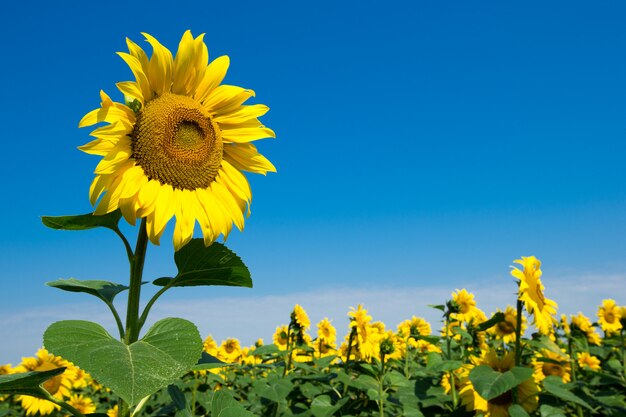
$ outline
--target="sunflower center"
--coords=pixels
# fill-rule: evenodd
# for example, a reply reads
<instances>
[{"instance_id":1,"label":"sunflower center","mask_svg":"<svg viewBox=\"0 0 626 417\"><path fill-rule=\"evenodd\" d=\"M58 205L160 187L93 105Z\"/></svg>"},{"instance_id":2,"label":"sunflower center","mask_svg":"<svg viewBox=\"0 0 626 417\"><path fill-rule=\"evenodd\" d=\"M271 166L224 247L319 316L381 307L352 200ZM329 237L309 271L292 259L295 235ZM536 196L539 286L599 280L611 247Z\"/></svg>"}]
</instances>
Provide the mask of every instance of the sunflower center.
<instances>
[{"instance_id":1,"label":"sunflower center","mask_svg":"<svg viewBox=\"0 0 626 417\"><path fill-rule=\"evenodd\" d=\"M133 157L138 165L141 166L148 178L157 180L162 184L168 184L175 188L192 190L208 187L216 177L222 161L223 145L219 128L212 120L208 112L190 97L166 93L148 102L138 114L132 137Z\"/></svg>"},{"instance_id":2,"label":"sunflower center","mask_svg":"<svg viewBox=\"0 0 626 417\"><path fill-rule=\"evenodd\" d=\"M504 321L497 324L498 329L504 334L510 334L514 333L515 329L513 325L507 321Z\"/></svg>"},{"instance_id":3,"label":"sunflower center","mask_svg":"<svg viewBox=\"0 0 626 417\"><path fill-rule=\"evenodd\" d=\"M489 403L496 405L505 406L511 404L512 404L513 398L512 391L507 391L499 396L490 400L489 399Z\"/></svg>"}]
</instances>

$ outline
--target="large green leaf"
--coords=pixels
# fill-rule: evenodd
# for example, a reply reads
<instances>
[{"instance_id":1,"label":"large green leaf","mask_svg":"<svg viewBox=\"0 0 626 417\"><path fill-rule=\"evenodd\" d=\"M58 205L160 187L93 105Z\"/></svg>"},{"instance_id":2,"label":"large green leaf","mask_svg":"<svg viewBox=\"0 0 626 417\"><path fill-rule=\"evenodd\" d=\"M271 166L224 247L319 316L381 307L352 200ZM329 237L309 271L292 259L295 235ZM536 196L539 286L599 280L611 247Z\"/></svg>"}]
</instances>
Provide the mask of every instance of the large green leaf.
<instances>
[{"instance_id":1,"label":"large green leaf","mask_svg":"<svg viewBox=\"0 0 626 417\"><path fill-rule=\"evenodd\" d=\"M589 404L573 393L569 391L567 387L563 382L560 377L554 376L549 376L543 380L543 385L544 391L552 395L565 401L573 403L584 407L591 410L592 408Z\"/></svg>"},{"instance_id":2,"label":"large green leaf","mask_svg":"<svg viewBox=\"0 0 626 417\"><path fill-rule=\"evenodd\" d=\"M521 405L517 404L512 404L508 409L508 410L510 417L530 417L528 413L526 411Z\"/></svg>"},{"instance_id":3,"label":"large green leaf","mask_svg":"<svg viewBox=\"0 0 626 417\"><path fill-rule=\"evenodd\" d=\"M533 370L529 368L515 367L510 370L503 373L495 371L489 365L481 365L473 368L470 372L469 377L475 389L481 397L488 401L497 397L512 389L531 377Z\"/></svg>"},{"instance_id":4,"label":"large green leaf","mask_svg":"<svg viewBox=\"0 0 626 417\"><path fill-rule=\"evenodd\" d=\"M135 405L143 398L167 386L192 368L201 356L202 341L197 329L191 322L177 318L168 318L159 321L153 325L142 339L134 343L127 345L115 339L96 323L74 320L53 323L44 334L44 345L49 351L74 363L88 372L101 383L109 388L131 405Z\"/></svg>"},{"instance_id":5,"label":"large green leaf","mask_svg":"<svg viewBox=\"0 0 626 417\"><path fill-rule=\"evenodd\" d=\"M8 394L27 395L39 398L47 398L47 393L41 386L45 381L63 373L66 368L64 367L54 369L45 371L31 371L31 372L0 375L0 394Z\"/></svg>"},{"instance_id":6,"label":"large green leaf","mask_svg":"<svg viewBox=\"0 0 626 417\"><path fill-rule=\"evenodd\" d=\"M213 285L252 287L252 282L249 270L238 256L224 245L216 242L206 248L203 239L195 238L174 254L178 272L175 278L167 277L156 279L153 283L160 286L170 285L176 287L190 286Z\"/></svg>"},{"instance_id":7,"label":"large green leaf","mask_svg":"<svg viewBox=\"0 0 626 417\"><path fill-rule=\"evenodd\" d=\"M119 284L107 281L97 280L80 280L73 278L63 279L47 282L46 285L52 287L71 292L80 292L93 295L105 301L112 302L115 296L121 292L127 290L129 287Z\"/></svg>"},{"instance_id":8,"label":"large green leaf","mask_svg":"<svg viewBox=\"0 0 626 417\"><path fill-rule=\"evenodd\" d=\"M100 227L104 227L116 231L118 230L118 223L122 215L119 209L110 213L102 215L94 215L90 213L80 215L64 216L42 216L42 223L49 228L60 230L85 230Z\"/></svg>"}]
</instances>

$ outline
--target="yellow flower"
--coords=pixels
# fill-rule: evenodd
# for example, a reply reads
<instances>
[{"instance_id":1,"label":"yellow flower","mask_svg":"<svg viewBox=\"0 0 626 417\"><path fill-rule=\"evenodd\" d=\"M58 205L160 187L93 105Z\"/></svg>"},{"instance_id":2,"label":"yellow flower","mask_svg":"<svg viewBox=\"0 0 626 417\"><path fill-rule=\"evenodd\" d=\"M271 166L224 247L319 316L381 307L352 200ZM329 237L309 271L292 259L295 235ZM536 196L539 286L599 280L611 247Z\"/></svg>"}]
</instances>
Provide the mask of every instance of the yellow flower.
<instances>
[{"instance_id":1,"label":"yellow flower","mask_svg":"<svg viewBox=\"0 0 626 417\"><path fill-rule=\"evenodd\" d=\"M306 331L310 326L310 320L306 312L300 305L296 304L291 314L292 321L295 322L302 331Z\"/></svg>"},{"instance_id":2,"label":"yellow flower","mask_svg":"<svg viewBox=\"0 0 626 417\"><path fill-rule=\"evenodd\" d=\"M273 131L263 126L258 119L270 109L263 104L243 105L246 100L255 95L254 91L231 85L221 85L229 65L229 57L223 56L208 64L208 52L202 35L194 38L189 30L182 37L175 57L151 35L143 34L154 50L150 59L140 46L127 39L129 53L118 53L131 69L136 80L116 84L128 104L113 102L106 93L101 92L101 107L90 112L79 122L79 128L102 122L109 123L90 133L97 139L79 148L85 152L103 157L95 170L95 176L90 189L90 202L97 205L94 214L101 215L119 209L130 224L134 224L137 218L146 218L148 237L157 245L169 219L176 217L173 239L175 250L179 249L192 238L196 220L202 229L205 245L209 245L221 234L226 238L234 225L241 230L244 225L244 214L249 214L251 191L247 180L241 171L260 173L275 172L274 166L257 151L252 141L275 136Z\"/></svg>"},{"instance_id":3,"label":"yellow flower","mask_svg":"<svg viewBox=\"0 0 626 417\"><path fill-rule=\"evenodd\" d=\"M6 364L4 365L0 365L0 375L2 375L11 374L13 371L11 364Z\"/></svg>"},{"instance_id":4,"label":"yellow flower","mask_svg":"<svg viewBox=\"0 0 626 417\"><path fill-rule=\"evenodd\" d=\"M451 317L455 320L463 322L468 322L476 316L477 312L476 302L474 299L474 294L470 293L465 289L459 290L457 289L452 295L453 301L457 304L459 308L459 312L452 315Z\"/></svg>"},{"instance_id":5,"label":"yellow flower","mask_svg":"<svg viewBox=\"0 0 626 417\"><path fill-rule=\"evenodd\" d=\"M565 384L571 380L571 371L570 358L564 353L558 353L543 349L541 351L536 353L532 360L532 365L534 369L533 377L537 383L542 381L549 376L559 376Z\"/></svg>"},{"instance_id":6,"label":"yellow flower","mask_svg":"<svg viewBox=\"0 0 626 417\"><path fill-rule=\"evenodd\" d=\"M524 302L527 312L533 316L533 323L542 334L546 335L550 332L552 327L553 317L556 313L557 303L545 297L543 293L544 287L540 279L542 272L540 268L541 262L534 256L524 257L514 262L523 266L523 270L513 267L511 275L520 280L519 287L518 298Z\"/></svg>"},{"instance_id":7,"label":"yellow flower","mask_svg":"<svg viewBox=\"0 0 626 417\"><path fill-rule=\"evenodd\" d=\"M95 413L96 407L91 399L82 395L71 395L67 403L79 411L83 414L88 414Z\"/></svg>"},{"instance_id":8,"label":"yellow flower","mask_svg":"<svg viewBox=\"0 0 626 417\"><path fill-rule=\"evenodd\" d=\"M218 348L217 344L210 334L208 335L204 341L203 344L203 351L215 357L217 357L218 352Z\"/></svg>"},{"instance_id":9,"label":"yellow flower","mask_svg":"<svg viewBox=\"0 0 626 417\"><path fill-rule=\"evenodd\" d=\"M508 305L504 312L504 320L489 329L488 332L493 335L498 339L502 339L506 344L514 343L516 339L516 334L515 330L517 325L517 315L516 311L512 306ZM522 319L521 334L524 334L526 327L526 319L522 314ZM497 308L498 313L502 311Z\"/></svg>"},{"instance_id":10,"label":"yellow flower","mask_svg":"<svg viewBox=\"0 0 626 417\"><path fill-rule=\"evenodd\" d=\"M45 381L41 386L46 390L55 398L61 400L64 398L69 397L75 377L75 367L70 363L60 357L49 354L46 349L40 349L34 357L23 358L22 363L13 369L13 373L20 373L34 371L45 371L55 369L62 367L66 367L65 372ZM53 403L46 400L24 395L19 395L14 398L22 403L21 405L26 411L27 416L38 414L43 415L51 414L55 410L59 410L60 407Z\"/></svg>"},{"instance_id":11,"label":"yellow flower","mask_svg":"<svg viewBox=\"0 0 626 417\"><path fill-rule=\"evenodd\" d=\"M413 316L410 320L406 320L397 326L398 332L401 335L406 338L418 336L427 336L431 334L431 326L425 319Z\"/></svg>"},{"instance_id":12,"label":"yellow flower","mask_svg":"<svg viewBox=\"0 0 626 417\"><path fill-rule=\"evenodd\" d=\"M317 325L318 330L317 332L318 340L323 341L328 344L334 344L336 341L336 330L328 318L324 318L324 319L320 321Z\"/></svg>"},{"instance_id":13,"label":"yellow flower","mask_svg":"<svg viewBox=\"0 0 626 417\"><path fill-rule=\"evenodd\" d=\"M483 398L475 390L467 372L466 376L459 381L459 392L462 402L465 406L467 411L476 411L476 414L485 417L508 417L508 409L513 403L513 390L508 391L495 398L488 401ZM517 386L517 397L520 405L529 413L537 409L538 405L538 388L533 378L529 378ZM489 350L477 361L476 365L488 365L495 371L503 373L513 368L515 363L514 356L514 352L510 352L499 358L494 350ZM472 365L467 366L471 369Z\"/></svg>"},{"instance_id":14,"label":"yellow flower","mask_svg":"<svg viewBox=\"0 0 626 417\"><path fill-rule=\"evenodd\" d=\"M288 345L288 340L287 335L288 331L288 327L287 325L284 325L277 327L275 332L273 336L273 341L276 346L281 350L286 350Z\"/></svg>"},{"instance_id":15,"label":"yellow flower","mask_svg":"<svg viewBox=\"0 0 626 417\"><path fill-rule=\"evenodd\" d=\"M566 335L568 335L572 332L571 331L567 318L567 317L564 313L563 315L562 313L560 321L560 326L563 330Z\"/></svg>"},{"instance_id":16,"label":"yellow flower","mask_svg":"<svg viewBox=\"0 0 626 417\"><path fill-rule=\"evenodd\" d=\"M620 321L622 315L621 309L617 306L615 301L611 299L606 299L602 301L602 306L599 307L597 314L599 318L598 322L605 334L609 334L618 333L622 328Z\"/></svg>"},{"instance_id":17,"label":"yellow flower","mask_svg":"<svg viewBox=\"0 0 626 417\"><path fill-rule=\"evenodd\" d=\"M106 413L108 417L118 417L118 407L117 403L114 407L108 410L107 411Z\"/></svg>"},{"instance_id":18,"label":"yellow flower","mask_svg":"<svg viewBox=\"0 0 626 417\"><path fill-rule=\"evenodd\" d=\"M585 316L581 311L575 316L571 316L571 325L581 331L586 337L588 342L595 345L600 345L601 339L599 335L595 330L589 318Z\"/></svg>"},{"instance_id":19,"label":"yellow flower","mask_svg":"<svg viewBox=\"0 0 626 417\"><path fill-rule=\"evenodd\" d=\"M601 369L600 363L601 363L599 359L595 356L590 355L588 352L579 352L577 355L577 360L580 368L584 368L588 367L592 370L597 371Z\"/></svg>"},{"instance_id":20,"label":"yellow flower","mask_svg":"<svg viewBox=\"0 0 626 417\"><path fill-rule=\"evenodd\" d=\"M241 358L241 350L240 343L237 339L229 338L224 340L218 350L217 354L217 358L225 362L230 363L239 362Z\"/></svg>"}]
</instances>

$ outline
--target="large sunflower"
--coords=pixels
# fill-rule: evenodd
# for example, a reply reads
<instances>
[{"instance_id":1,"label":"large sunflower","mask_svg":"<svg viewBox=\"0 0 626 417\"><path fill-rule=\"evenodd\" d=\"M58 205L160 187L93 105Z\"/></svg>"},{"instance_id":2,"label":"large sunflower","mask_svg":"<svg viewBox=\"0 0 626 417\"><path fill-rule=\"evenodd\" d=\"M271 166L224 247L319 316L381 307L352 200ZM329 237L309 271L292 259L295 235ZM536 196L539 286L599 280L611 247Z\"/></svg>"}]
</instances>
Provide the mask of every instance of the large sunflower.
<instances>
[{"instance_id":1,"label":"large sunflower","mask_svg":"<svg viewBox=\"0 0 626 417\"><path fill-rule=\"evenodd\" d=\"M545 335L549 334L552 329L552 325L555 320L554 317L557 307L557 303L544 297L544 287L540 279L542 272L540 268L541 263L534 255L516 260L514 262L523 266L523 270L514 267L511 271L511 275L520 280L518 298L524 302L527 312L533 316L533 324L538 328L539 332Z\"/></svg>"},{"instance_id":2,"label":"large sunflower","mask_svg":"<svg viewBox=\"0 0 626 417\"><path fill-rule=\"evenodd\" d=\"M611 334L618 333L622 328L620 321L622 312L618 305L617 307L615 300L610 299L605 299L602 303L598 310L597 314L599 319L598 321L603 331L607 334Z\"/></svg>"},{"instance_id":3,"label":"large sunflower","mask_svg":"<svg viewBox=\"0 0 626 417\"><path fill-rule=\"evenodd\" d=\"M95 176L90 189L90 202L97 205L94 214L100 215L119 209L128 223L135 224L136 218L146 218L148 238L157 245L168 221L175 216L174 243L176 251L192 238L196 220L201 227L206 245L210 245L221 233L226 238L234 223L240 231L244 225L244 213L248 215L252 192L242 171L260 173L275 172L274 166L258 152L251 141L276 136L272 130L262 125L258 118L270 110L263 104L243 105L246 100L255 95L254 91L231 85L221 85L229 65L229 57L222 56L209 63L207 48L201 35L195 38L188 30L182 37L175 57L151 35L143 34L154 51L149 59L141 47L127 39L129 53L118 53L131 69L136 81L119 82L116 87L125 95L126 104L114 102L101 91L101 107L90 112L80 121L79 127L90 126L100 122L109 123L90 133L97 139L79 148L85 152L103 157L95 170Z\"/></svg>"}]
</instances>

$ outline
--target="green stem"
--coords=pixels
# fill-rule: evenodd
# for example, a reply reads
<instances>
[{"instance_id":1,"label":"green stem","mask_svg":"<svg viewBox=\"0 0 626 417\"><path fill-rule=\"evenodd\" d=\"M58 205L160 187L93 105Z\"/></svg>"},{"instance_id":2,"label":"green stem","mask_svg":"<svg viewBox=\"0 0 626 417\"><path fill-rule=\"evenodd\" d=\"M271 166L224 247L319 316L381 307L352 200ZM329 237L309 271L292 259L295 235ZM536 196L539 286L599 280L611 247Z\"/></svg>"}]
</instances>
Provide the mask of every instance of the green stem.
<instances>
[{"instance_id":1,"label":"green stem","mask_svg":"<svg viewBox=\"0 0 626 417\"><path fill-rule=\"evenodd\" d=\"M450 328L450 312L448 311L445 315L445 323L446 333L445 335L447 344L446 351L447 360L451 360L451 339L449 330ZM458 399L456 391L456 387L454 371L449 372L450 378L451 395L452 395L454 409L456 409L458 404Z\"/></svg>"},{"instance_id":2,"label":"green stem","mask_svg":"<svg viewBox=\"0 0 626 417\"><path fill-rule=\"evenodd\" d=\"M623 372L624 377L626 378L626 344L624 335L626 331L626 329L623 328L620 332L620 342L621 340L620 347L622 356Z\"/></svg>"},{"instance_id":3,"label":"green stem","mask_svg":"<svg viewBox=\"0 0 626 417\"><path fill-rule=\"evenodd\" d=\"M70 405L52 396L49 392L44 389L43 391L44 391L47 400L54 403L55 404L68 411L72 414L77 417L84 417L86 416Z\"/></svg>"},{"instance_id":4,"label":"green stem","mask_svg":"<svg viewBox=\"0 0 626 417\"><path fill-rule=\"evenodd\" d=\"M384 417L384 412L383 391L384 372L385 354L381 352L381 374L379 380L378 389L379 399L378 403L379 407L379 415L380 417Z\"/></svg>"},{"instance_id":5,"label":"green stem","mask_svg":"<svg viewBox=\"0 0 626 417\"><path fill-rule=\"evenodd\" d=\"M517 301L517 307L516 326L515 330L516 338L515 361L515 366L520 366L521 362L522 346L521 334L522 320L522 313L523 303L519 298Z\"/></svg>"},{"instance_id":6,"label":"green stem","mask_svg":"<svg viewBox=\"0 0 626 417\"><path fill-rule=\"evenodd\" d=\"M125 334L122 322L120 317L117 311L112 303L107 300L103 299L103 300L109 308L111 311L115 319L118 329L121 341L124 341L125 337Z\"/></svg>"},{"instance_id":7,"label":"green stem","mask_svg":"<svg viewBox=\"0 0 626 417\"><path fill-rule=\"evenodd\" d=\"M128 305L126 323L125 343L129 345L138 340L139 333L140 329L139 324L139 314L140 294L142 282L142 276L148 242L148 238L146 228L146 219L143 217L140 227L137 239L135 252L130 263L130 282L128 300Z\"/></svg>"},{"instance_id":8,"label":"green stem","mask_svg":"<svg viewBox=\"0 0 626 417\"><path fill-rule=\"evenodd\" d=\"M291 349L292 346L291 341L291 322L288 326L287 333L287 351L288 357L286 361L285 360L285 365L283 373L283 377L285 377L291 365L292 354Z\"/></svg>"},{"instance_id":9,"label":"green stem","mask_svg":"<svg viewBox=\"0 0 626 417\"><path fill-rule=\"evenodd\" d=\"M162 288L150 299L141 315L139 319L139 324L138 326L140 330L145 323L150 310L152 306L156 301L163 293L169 289L177 282L176 279L172 279L167 285Z\"/></svg>"},{"instance_id":10,"label":"green stem","mask_svg":"<svg viewBox=\"0 0 626 417\"><path fill-rule=\"evenodd\" d=\"M568 335L568 350L570 365L572 382L576 382L577 380L576 365L574 362L573 357L573 346L571 335ZM577 404L576 406L577 412L578 417L583 417L583 411L581 406Z\"/></svg>"},{"instance_id":11,"label":"green stem","mask_svg":"<svg viewBox=\"0 0 626 417\"><path fill-rule=\"evenodd\" d=\"M127 255L129 262L132 262L133 256L133 252L131 247L128 241L121 231L116 226L116 228L112 230L119 236L123 243L124 244Z\"/></svg>"}]
</instances>

